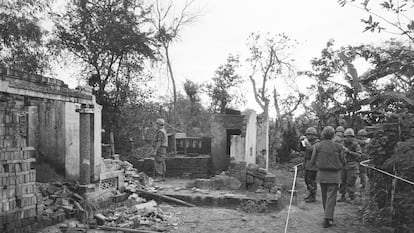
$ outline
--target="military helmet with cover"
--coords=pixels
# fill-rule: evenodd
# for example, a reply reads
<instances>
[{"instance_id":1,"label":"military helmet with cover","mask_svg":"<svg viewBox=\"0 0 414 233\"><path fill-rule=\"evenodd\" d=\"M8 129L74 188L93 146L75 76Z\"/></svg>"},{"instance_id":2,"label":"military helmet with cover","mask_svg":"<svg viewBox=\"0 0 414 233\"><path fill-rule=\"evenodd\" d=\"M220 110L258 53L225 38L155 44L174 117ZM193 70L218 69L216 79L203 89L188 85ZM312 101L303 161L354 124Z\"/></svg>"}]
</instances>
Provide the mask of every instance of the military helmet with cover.
<instances>
[{"instance_id":1,"label":"military helmet with cover","mask_svg":"<svg viewBox=\"0 0 414 233\"><path fill-rule=\"evenodd\" d=\"M331 126L326 126L322 131L321 135L322 135L323 138L327 139L331 139L333 138L335 133L335 129Z\"/></svg>"},{"instance_id":2,"label":"military helmet with cover","mask_svg":"<svg viewBox=\"0 0 414 233\"><path fill-rule=\"evenodd\" d=\"M317 135L317 131L314 127L310 127L306 129L305 134L306 135Z\"/></svg>"},{"instance_id":3,"label":"military helmet with cover","mask_svg":"<svg viewBox=\"0 0 414 233\"><path fill-rule=\"evenodd\" d=\"M335 132L340 132L344 133L345 130L343 126L338 126L335 130Z\"/></svg>"},{"instance_id":4,"label":"military helmet with cover","mask_svg":"<svg viewBox=\"0 0 414 233\"><path fill-rule=\"evenodd\" d=\"M344 133L344 135L345 137L350 136L354 137L355 135L354 130L351 128L347 128Z\"/></svg>"},{"instance_id":5,"label":"military helmet with cover","mask_svg":"<svg viewBox=\"0 0 414 233\"><path fill-rule=\"evenodd\" d=\"M366 130L364 129L362 129L358 131L357 134L359 136L366 137L368 134Z\"/></svg>"},{"instance_id":6,"label":"military helmet with cover","mask_svg":"<svg viewBox=\"0 0 414 233\"><path fill-rule=\"evenodd\" d=\"M156 119L156 124L160 125L164 125L165 123L164 119L161 118L157 118L159 119Z\"/></svg>"}]
</instances>

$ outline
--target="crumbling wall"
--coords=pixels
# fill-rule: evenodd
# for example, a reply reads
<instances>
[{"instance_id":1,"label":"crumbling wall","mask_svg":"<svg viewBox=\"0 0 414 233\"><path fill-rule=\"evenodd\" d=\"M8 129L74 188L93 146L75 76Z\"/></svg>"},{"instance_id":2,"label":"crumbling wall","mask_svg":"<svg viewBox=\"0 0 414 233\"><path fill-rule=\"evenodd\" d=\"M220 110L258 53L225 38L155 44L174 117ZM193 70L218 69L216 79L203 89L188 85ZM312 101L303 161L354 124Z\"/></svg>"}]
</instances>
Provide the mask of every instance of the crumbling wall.
<instances>
[{"instance_id":1,"label":"crumbling wall","mask_svg":"<svg viewBox=\"0 0 414 233\"><path fill-rule=\"evenodd\" d=\"M266 150L266 123L264 120L263 116L258 116L257 119L257 130L256 153L256 159L255 163L259 165L261 167L265 167L265 162L266 164L265 158L266 160L264 153L263 155L263 150Z\"/></svg>"},{"instance_id":2,"label":"crumbling wall","mask_svg":"<svg viewBox=\"0 0 414 233\"><path fill-rule=\"evenodd\" d=\"M229 146L227 141L231 142L230 141L230 136L226 134L228 129L239 129L242 131L243 128L244 116L240 115L235 115L217 114L212 116L211 125L211 133L212 137L211 148L211 154L212 166L214 173L218 174L223 171L227 170L230 162L230 153L226 153Z\"/></svg>"},{"instance_id":3,"label":"crumbling wall","mask_svg":"<svg viewBox=\"0 0 414 233\"><path fill-rule=\"evenodd\" d=\"M244 160L247 164L252 163L256 163L256 153L257 133L257 117L256 113L252 110L250 110L246 112L245 126L246 128L244 138L245 136L245 156Z\"/></svg>"},{"instance_id":4,"label":"crumbling wall","mask_svg":"<svg viewBox=\"0 0 414 233\"><path fill-rule=\"evenodd\" d=\"M27 107L25 107L23 98L16 98L0 93L0 232L10 232L13 230L18 230L15 232L33 232L32 230L37 221L36 217L41 210L41 206L37 202L35 182L36 180L36 172L31 165L35 161L34 154L34 148L27 146L28 128Z\"/></svg>"},{"instance_id":5,"label":"crumbling wall","mask_svg":"<svg viewBox=\"0 0 414 233\"><path fill-rule=\"evenodd\" d=\"M79 163L80 152L79 149L79 138L80 122L78 109L82 107L93 109L93 124L91 128L93 131L94 143L91 147L91 163L93 171L91 175L95 180L99 179L101 151L101 106L97 105L90 89L70 89L63 81L0 67L0 101L13 103L17 106L21 106L25 112L21 113L27 116L28 123L26 130L28 134L27 140L27 144L35 148L35 155L40 161L44 161L51 165L57 171L67 178L78 179L80 174ZM4 114L5 110L0 108L0 114ZM10 141L7 136L5 141Z\"/></svg>"}]
</instances>

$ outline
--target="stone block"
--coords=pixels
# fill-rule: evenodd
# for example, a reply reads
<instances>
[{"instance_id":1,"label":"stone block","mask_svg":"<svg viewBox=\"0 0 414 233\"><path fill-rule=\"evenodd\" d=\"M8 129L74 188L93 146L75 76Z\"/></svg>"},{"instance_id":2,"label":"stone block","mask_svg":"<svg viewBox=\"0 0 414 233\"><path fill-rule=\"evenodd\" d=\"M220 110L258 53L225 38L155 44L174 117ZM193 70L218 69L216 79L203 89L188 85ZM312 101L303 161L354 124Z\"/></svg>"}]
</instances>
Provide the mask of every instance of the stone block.
<instances>
[{"instance_id":1,"label":"stone block","mask_svg":"<svg viewBox=\"0 0 414 233\"><path fill-rule=\"evenodd\" d=\"M275 180L275 175L271 173L267 173L264 179L266 183L267 182L274 182Z\"/></svg>"},{"instance_id":2,"label":"stone block","mask_svg":"<svg viewBox=\"0 0 414 233\"><path fill-rule=\"evenodd\" d=\"M233 160L231 161L230 162L229 169L240 170L245 170L246 168L246 162L242 161L237 161Z\"/></svg>"},{"instance_id":3,"label":"stone block","mask_svg":"<svg viewBox=\"0 0 414 233\"><path fill-rule=\"evenodd\" d=\"M254 182L254 177L251 175L246 175L246 183L249 184L253 184Z\"/></svg>"},{"instance_id":4,"label":"stone block","mask_svg":"<svg viewBox=\"0 0 414 233\"><path fill-rule=\"evenodd\" d=\"M259 166L260 165L250 163L249 165L248 163L247 170L250 171L254 171L254 172L258 170Z\"/></svg>"},{"instance_id":5,"label":"stone block","mask_svg":"<svg viewBox=\"0 0 414 233\"><path fill-rule=\"evenodd\" d=\"M266 180L263 184L264 187L268 189L270 189L274 186L274 182L266 182Z\"/></svg>"},{"instance_id":6,"label":"stone block","mask_svg":"<svg viewBox=\"0 0 414 233\"><path fill-rule=\"evenodd\" d=\"M254 178L254 184L257 186L262 186L263 184L263 180L259 178L255 177Z\"/></svg>"},{"instance_id":7,"label":"stone block","mask_svg":"<svg viewBox=\"0 0 414 233\"><path fill-rule=\"evenodd\" d=\"M254 176L263 180L265 179L266 173L259 172L255 172L254 175Z\"/></svg>"},{"instance_id":8,"label":"stone block","mask_svg":"<svg viewBox=\"0 0 414 233\"><path fill-rule=\"evenodd\" d=\"M211 179L196 179L194 183L194 187L201 189L214 189L214 187L213 183Z\"/></svg>"}]
</instances>

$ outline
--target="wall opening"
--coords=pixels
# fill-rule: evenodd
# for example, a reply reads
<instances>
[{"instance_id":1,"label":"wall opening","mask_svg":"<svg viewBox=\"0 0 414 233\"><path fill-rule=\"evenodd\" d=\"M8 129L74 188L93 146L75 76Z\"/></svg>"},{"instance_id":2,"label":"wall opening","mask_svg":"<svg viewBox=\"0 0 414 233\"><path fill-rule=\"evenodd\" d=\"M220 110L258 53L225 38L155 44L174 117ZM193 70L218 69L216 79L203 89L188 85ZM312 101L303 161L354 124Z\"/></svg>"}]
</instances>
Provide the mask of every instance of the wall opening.
<instances>
[{"instance_id":1,"label":"wall opening","mask_svg":"<svg viewBox=\"0 0 414 233\"><path fill-rule=\"evenodd\" d=\"M226 155L230 156L231 140L232 135L241 135L241 129L226 129Z\"/></svg>"}]
</instances>

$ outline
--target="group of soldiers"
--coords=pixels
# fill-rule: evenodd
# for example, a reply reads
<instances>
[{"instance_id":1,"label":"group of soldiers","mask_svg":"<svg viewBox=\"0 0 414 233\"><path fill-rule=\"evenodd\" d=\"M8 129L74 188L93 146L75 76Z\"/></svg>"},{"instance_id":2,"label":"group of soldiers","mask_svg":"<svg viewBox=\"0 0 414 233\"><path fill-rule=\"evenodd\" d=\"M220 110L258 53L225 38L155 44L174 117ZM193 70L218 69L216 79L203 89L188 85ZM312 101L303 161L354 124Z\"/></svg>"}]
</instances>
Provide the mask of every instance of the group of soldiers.
<instances>
[{"instance_id":1,"label":"group of soldiers","mask_svg":"<svg viewBox=\"0 0 414 233\"><path fill-rule=\"evenodd\" d=\"M361 188L364 189L367 183L367 173L366 168L360 165L360 162L368 159L367 152L367 146L369 142L367 131L364 129L359 130L356 136L353 128L345 128L339 125L335 130L335 134L333 141L342 145L343 147L346 163L345 167L340 171L341 182L339 186L339 192L341 196L338 202L343 202L347 201L346 195L347 193L350 200L355 200L356 182L359 175L360 178ZM304 168L305 172L304 176L307 189L309 193L307 197L305 197L305 202L316 202L316 194L317 188L316 179L318 170L315 165L311 163L311 159L314 147L319 141L317 130L313 127L309 127L305 132L305 135L300 138L299 149L304 152Z\"/></svg>"}]
</instances>

